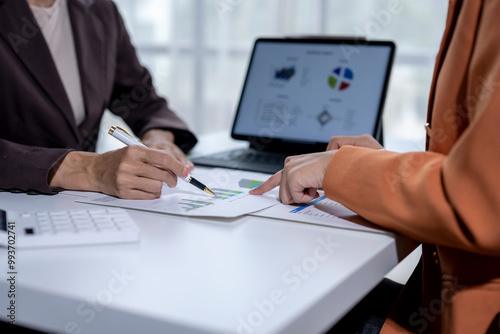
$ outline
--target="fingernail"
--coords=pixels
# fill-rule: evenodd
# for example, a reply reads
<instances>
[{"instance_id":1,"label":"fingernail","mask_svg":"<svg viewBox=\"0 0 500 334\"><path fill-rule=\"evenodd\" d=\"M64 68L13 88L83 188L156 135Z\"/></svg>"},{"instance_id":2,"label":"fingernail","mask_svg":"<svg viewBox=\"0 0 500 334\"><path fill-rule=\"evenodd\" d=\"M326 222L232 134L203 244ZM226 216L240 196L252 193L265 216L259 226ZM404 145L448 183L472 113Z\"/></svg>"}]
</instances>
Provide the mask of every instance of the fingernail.
<instances>
[{"instance_id":1,"label":"fingernail","mask_svg":"<svg viewBox=\"0 0 500 334\"><path fill-rule=\"evenodd\" d=\"M182 177L187 177L187 176L189 173L189 168L186 166L183 171L182 173Z\"/></svg>"}]
</instances>

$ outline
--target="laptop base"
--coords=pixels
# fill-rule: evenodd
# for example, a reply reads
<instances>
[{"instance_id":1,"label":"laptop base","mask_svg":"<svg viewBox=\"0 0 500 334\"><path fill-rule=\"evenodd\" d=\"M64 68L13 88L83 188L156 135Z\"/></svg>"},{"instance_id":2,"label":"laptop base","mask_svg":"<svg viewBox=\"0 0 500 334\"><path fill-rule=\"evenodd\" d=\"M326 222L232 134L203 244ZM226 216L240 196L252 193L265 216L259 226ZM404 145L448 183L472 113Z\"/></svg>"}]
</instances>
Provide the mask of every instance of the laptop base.
<instances>
[{"instance_id":1,"label":"laptop base","mask_svg":"<svg viewBox=\"0 0 500 334\"><path fill-rule=\"evenodd\" d=\"M245 148L221 152L210 155L193 158L191 160L195 165L211 167L217 167L266 173L273 174L283 169L285 158L291 154L285 154L272 152L260 151L250 148Z\"/></svg>"}]
</instances>

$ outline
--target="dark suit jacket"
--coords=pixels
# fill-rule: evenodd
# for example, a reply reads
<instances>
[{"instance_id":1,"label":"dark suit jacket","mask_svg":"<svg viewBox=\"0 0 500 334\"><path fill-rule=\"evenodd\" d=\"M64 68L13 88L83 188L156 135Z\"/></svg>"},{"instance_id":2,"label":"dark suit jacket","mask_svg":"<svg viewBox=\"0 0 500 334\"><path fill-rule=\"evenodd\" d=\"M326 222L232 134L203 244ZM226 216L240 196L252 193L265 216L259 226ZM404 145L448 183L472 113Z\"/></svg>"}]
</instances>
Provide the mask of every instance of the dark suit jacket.
<instances>
[{"instance_id":1,"label":"dark suit jacket","mask_svg":"<svg viewBox=\"0 0 500 334\"><path fill-rule=\"evenodd\" d=\"M184 122L168 109L166 101L156 95L149 72L140 65L120 15L114 3L108 0L68 0L68 7L72 26L86 112L86 118L80 125L76 125L69 101L45 40L25 0L0 0L0 189L34 190L45 193L57 192L47 185L48 170L71 150L91 151L95 149L101 117L106 108L123 118L139 137L151 128L162 128L174 132L176 143L186 152L195 145L196 139Z\"/></svg>"}]
</instances>

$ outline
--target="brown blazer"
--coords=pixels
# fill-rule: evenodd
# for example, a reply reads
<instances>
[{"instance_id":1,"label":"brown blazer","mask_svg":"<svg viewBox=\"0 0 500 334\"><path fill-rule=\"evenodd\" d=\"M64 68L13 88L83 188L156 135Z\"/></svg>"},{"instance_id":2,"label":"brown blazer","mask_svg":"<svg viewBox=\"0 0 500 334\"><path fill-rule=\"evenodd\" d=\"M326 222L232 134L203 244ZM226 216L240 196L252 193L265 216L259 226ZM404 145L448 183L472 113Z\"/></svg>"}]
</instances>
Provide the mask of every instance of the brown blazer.
<instances>
[{"instance_id":1,"label":"brown blazer","mask_svg":"<svg viewBox=\"0 0 500 334\"><path fill-rule=\"evenodd\" d=\"M47 175L50 168L71 150L94 150L99 130L99 125L103 112L107 108L124 119L138 136L153 128L168 129L175 133L176 143L186 152L195 145L196 139L184 123L168 107L166 101L156 95L149 72L140 65L122 20L114 3L108 0L68 0L68 8L71 20L85 106L86 118L80 125L76 125L69 101L45 40L34 18L26 0L0 0L0 189L34 190L45 193L52 193L56 191L47 185Z\"/></svg>"},{"instance_id":2,"label":"brown blazer","mask_svg":"<svg viewBox=\"0 0 500 334\"><path fill-rule=\"evenodd\" d=\"M423 243L422 267L419 266L408 282L383 328L382 333L448 333L459 334L482 333L500 333L500 63L500 0L451 0L445 33L437 59L429 106L428 151L402 154L355 147L342 147L332 159L323 184L327 196L345 205L376 224L393 230Z\"/></svg>"}]
</instances>

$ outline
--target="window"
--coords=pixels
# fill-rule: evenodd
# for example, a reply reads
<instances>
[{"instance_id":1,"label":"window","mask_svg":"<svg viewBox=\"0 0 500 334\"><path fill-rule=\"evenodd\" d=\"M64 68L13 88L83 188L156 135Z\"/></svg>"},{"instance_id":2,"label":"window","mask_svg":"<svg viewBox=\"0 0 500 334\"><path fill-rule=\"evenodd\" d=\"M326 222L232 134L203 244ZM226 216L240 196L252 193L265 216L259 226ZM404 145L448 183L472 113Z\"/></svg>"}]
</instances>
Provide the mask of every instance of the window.
<instances>
[{"instance_id":1,"label":"window","mask_svg":"<svg viewBox=\"0 0 500 334\"><path fill-rule=\"evenodd\" d=\"M406 148L421 151L424 147L425 133L424 128L428 97L434 62L442 35L446 18L447 0L353 0L347 1L331 0L116 0L143 64L151 71L155 84L161 95L165 96L174 110L199 134L229 129L233 119L253 43L256 38L290 35L365 35L370 39L392 39L398 47L386 103L384 123L386 140L393 143L406 143Z\"/></svg>"}]
</instances>

